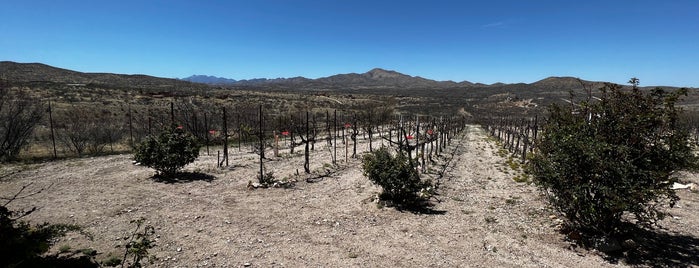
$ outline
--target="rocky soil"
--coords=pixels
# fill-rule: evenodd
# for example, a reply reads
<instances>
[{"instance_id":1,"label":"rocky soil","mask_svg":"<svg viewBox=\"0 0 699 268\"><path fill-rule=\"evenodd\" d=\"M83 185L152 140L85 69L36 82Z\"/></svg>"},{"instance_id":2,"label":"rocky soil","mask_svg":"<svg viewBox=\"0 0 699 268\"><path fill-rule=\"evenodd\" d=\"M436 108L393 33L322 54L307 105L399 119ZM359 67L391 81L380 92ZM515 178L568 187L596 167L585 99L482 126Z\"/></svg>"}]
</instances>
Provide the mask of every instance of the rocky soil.
<instances>
[{"instance_id":1,"label":"rocky soil","mask_svg":"<svg viewBox=\"0 0 699 268\"><path fill-rule=\"evenodd\" d=\"M249 188L249 182L254 182L259 168L256 155L235 149L228 168L217 168L215 150L210 156L205 154L185 169L191 174L176 182L160 182L152 179L154 170L132 164L131 154L65 160L45 163L4 165L0 170L0 197L10 197L28 183L26 193L45 191L10 203L10 209L28 209L35 206L39 209L24 219L36 223L44 222L78 224L95 237L91 240L80 234L71 234L57 242L51 252L57 254L60 247L91 248L97 251L96 259L101 262L111 256L123 256L125 239L136 228L130 221L141 218L155 228L152 266L163 267L515 267L699 266L699 194L685 189L678 191L682 201L669 210L672 215L661 222L661 228L643 233L624 251L608 254L576 246L560 233L560 220L546 205L543 198L533 185L512 179L520 176L494 142L488 139L482 129L472 126L449 146L424 175L439 182L437 195L430 210L421 212L399 211L375 202L380 189L363 177L358 159L344 160L344 146L338 152L338 165L331 165L330 150L319 144L311 156L313 174L304 175L302 148L291 155L287 150L265 162L266 169L273 172L277 178L296 183L288 188ZM699 182L697 174L683 173L682 182ZM368 144L362 143L359 151L365 151Z\"/></svg>"}]
</instances>

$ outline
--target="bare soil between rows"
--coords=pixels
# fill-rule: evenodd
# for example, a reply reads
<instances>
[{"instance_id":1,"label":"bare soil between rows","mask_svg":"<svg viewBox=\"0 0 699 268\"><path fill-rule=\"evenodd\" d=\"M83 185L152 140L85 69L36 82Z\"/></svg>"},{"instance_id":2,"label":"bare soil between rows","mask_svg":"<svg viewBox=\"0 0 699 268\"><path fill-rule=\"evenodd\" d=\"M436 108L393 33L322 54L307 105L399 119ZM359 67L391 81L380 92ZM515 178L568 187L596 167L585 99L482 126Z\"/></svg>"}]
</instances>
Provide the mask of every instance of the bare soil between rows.
<instances>
[{"instance_id":1,"label":"bare soil between rows","mask_svg":"<svg viewBox=\"0 0 699 268\"><path fill-rule=\"evenodd\" d=\"M512 180L519 172L511 169L497 147L479 127L469 126L465 132L454 140L423 176L438 181L437 195L429 213L417 213L381 206L375 201L380 189L362 175L359 158L344 162L344 148L338 151L338 166L331 165L330 150L319 143L311 156L313 175L304 175L302 149L293 154L283 150L281 157L269 157L264 166L278 178L297 181L292 188L249 189L248 183L255 180L259 168L256 156L250 152L234 152L228 168L216 168L217 154L203 155L185 169L195 175L173 183L154 181L152 169L132 164L132 154L67 160L27 165L4 165L0 171L0 196L9 197L30 182L27 193L45 188L41 193L10 203L10 209L40 208L24 219L34 223L42 222L76 224L95 236L92 241L79 234L71 234L57 242L51 252L56 254L60 246L96 249L98 261L106 259L108 255L123 256L124 237L134 230L131 221L142 217L155 228L156 247L150 250L154 267L241 267L245 265L252 267L546 267L699 266L699 194L679 189L681 201L669 210L672 215L661 222L661 228L639 234L638 249L614 256L574 246L559 231L560 221L546 205L536 186ZM683 173L680 181L699 183L697 174ZM362 142L360 149L365 152L367 144ZM436 174L444 168L443 177Z\"/></svg>"}]
</instances>

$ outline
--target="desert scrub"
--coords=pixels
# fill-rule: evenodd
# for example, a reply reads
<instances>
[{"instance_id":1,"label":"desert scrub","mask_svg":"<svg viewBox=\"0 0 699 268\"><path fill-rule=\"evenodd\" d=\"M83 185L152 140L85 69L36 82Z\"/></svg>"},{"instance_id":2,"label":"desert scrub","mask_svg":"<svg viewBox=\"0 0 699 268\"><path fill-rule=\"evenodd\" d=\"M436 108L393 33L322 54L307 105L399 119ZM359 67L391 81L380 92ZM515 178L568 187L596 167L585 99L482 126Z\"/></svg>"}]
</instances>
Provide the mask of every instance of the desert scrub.
<instances>
[{"instance_id":1,"label":"desert scrub","mask_svg":"<svg viewBox=\"0 0 699 268\"><path fill-rule=\"evenodd\" d=\"M383 191L379 197L383 200L389 200L400 206L411 206L418 205L428 197L433 188L431 182L421 180L411 160L406 156L399 152L394 157L391 153L385 146L375 151L364 155L362 161L362 166L364 174L370 181L382 187Z\"/></svg>"},{"instance_id":2,"label":"desert scrub","mask_svg":"<svg viewBox=\"0 0 699 268\"><path fill-rule=\"evenodd\" d=\"M679 111L675 104L679 97L687 93L686 89L680 89L668 94L659 88L645 94L635 87L627 92L620 85L608 84L601 89L603 98L596 100L591 98L576 105L575 110L569 105L562 106L554 105L549 108L550 115L543 127L543 136L538 142L538 151L529 162L529 172L538 186L548 197L549 203L566 217L571 227L590 234L608 235L622 233L629 229L622 215L633 215L637 224L648 225L653 224L664 217L663 204L669 204L671 208L679 198L670 187L677 179L673 174L678 170L697 168L697 156L693 153L694 145L690 143L688 133L678 126Z\"/></svg>"},{"instance_id":3,"label":"desert scrub","mask_svg":"<svg viewBox=\"0 0 699 268\"><path fill-rule=\"evenodd\" d=\"M511 169L515 171L519 171L521 169L521 165L513 158L515 157L510 156L506 161L506 163Z\"/></svg>"},{"instance_id":4,"label":"desert scrub","mask_svg":"<svg viewBox=\"0 0 699 268\"><path fill-rule=\"evenodd\" d=\"M277 181L276 176L275 176L273 171L269 171L264 174L264 176L260 177L260 174L257 175L257 178L260 183L265 186L271 185L275 182Z\"/></svg>"},{"instance_id":5,"label":"desert scrub","mask_svg":"<svg viewBox=\"0 0 699 268\"><path fill-rule=\"evenodd\" d=\"M522 183L529 183L531 178L530 177L528 174L524 173L520 174L518 174L513 177L513 179L515 182Z\"/></svg>"},{"instance_id":6,"label":"desert scrub","mask_svg":"<svg viewBox=\"0 0 699 268\"><path fill-rule=\"evenodd\" d=\"M125 237L128 241L125 247L125 251L120 264L130 264L126 267L142 267L141 262L145 260L150 263L154 260L154 256L151 256L148 251L155 246L154 241L152 237L155 232L155 228L151 225L144 225L145 219L143 217L130 222L136 225L135 229L129 236Z\"/></svg>"},{"instance_id":7,"label":"desert scrub","mask_svg":"<svg viewBox=\"0 0 699 268\"><path fill-rule=\"evenodd\" d=\"M163 132L157 136L150 136L137 147L134 157L135 161L139 162L144 165L155 169L158 173L167 177L175 174L183 167L188 164L193 162L199 155L200 146L195 137L178 128L174 128L171 130Z\"/></svg>"},{"instance_id":8,"label":"desert scrub","mask_svg":"<svg viewBox=\"0 0 699 268\"><path fill-rule=\"evenodd\" d=\"M505 149L501 147L500 146L497 152L497 155L502 158L506 158L508 154L508 151Z\"/></svg>"}]
</instances>

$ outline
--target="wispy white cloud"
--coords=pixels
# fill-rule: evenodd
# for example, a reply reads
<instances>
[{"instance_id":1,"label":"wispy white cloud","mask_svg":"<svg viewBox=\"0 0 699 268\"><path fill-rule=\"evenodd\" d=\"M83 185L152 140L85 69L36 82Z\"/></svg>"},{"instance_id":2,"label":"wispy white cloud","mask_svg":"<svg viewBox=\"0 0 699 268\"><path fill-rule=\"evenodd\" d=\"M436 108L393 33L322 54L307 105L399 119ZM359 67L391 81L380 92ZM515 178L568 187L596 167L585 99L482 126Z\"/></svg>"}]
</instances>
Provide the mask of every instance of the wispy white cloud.
<instances>
[{"instance_id":1,"label":"wispy white cloud","mask_svg":"<svg viewBox=\"0 0 699 268\"><path fill-rule=\"evenodd\" d=\"M516 19L505 19L507 20L503 20L492 22L487 24L481 25L481 28L497 28L499 29L506 28L518 23L520 21Z\"/></svg>"},{"instance_id":2,"label":"wispy white cloud","mask_svg":"<svg viewBox=\"0 0 699 268\"><path fill-rule=\"evenodd\" d=\"M507 23L506 21L500 21L496 22L490 23L480 26L483 28L500 28L504 27Z\"/></svg>"}]
</instances>

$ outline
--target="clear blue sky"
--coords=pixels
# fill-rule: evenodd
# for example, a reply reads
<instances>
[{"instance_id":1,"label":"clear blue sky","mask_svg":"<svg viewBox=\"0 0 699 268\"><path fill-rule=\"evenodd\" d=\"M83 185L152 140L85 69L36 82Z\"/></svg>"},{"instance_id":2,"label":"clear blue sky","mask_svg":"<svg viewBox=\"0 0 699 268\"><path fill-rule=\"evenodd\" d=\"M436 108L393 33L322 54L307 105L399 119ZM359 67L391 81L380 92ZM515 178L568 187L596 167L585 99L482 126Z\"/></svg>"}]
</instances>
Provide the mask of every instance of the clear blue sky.
<instances>
[{"instance_id":1,"label":"clear blue sky","mask_svg":"<svg viewBox=\"0 0 699 268\"><path fill-rule=\"evenodd\" d=\"M639 77L642 86L663 85L699 87L699 0L639 0L571 1L563 0L401 1L363 0L341 1L328 0L306 1L279 0L217 1L193 0L189 1L101 0L71 1L0 0L0 60L44 63L58 67L87 72L108 72L180 78L195 74L205 74L237 79L286 77L301 76L315 78L341 73L362 73L377 67L432 79L492 83L533 82L549 76L576 76L583 79L626 83L630 77Z\"/></svg>"}]
</instances>

